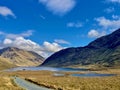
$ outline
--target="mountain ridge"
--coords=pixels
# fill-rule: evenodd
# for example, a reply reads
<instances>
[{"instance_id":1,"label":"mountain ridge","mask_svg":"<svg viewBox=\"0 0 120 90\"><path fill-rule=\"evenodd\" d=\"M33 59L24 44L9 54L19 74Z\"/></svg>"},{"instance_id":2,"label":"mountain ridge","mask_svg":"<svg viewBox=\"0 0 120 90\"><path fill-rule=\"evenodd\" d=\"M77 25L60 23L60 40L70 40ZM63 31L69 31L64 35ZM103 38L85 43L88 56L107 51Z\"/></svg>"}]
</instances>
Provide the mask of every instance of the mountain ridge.
<instances>
[{"instance_id":1,"label":"mountain ridge","mask_svg":"<svg viewBox=\"0 0 120 90\"><path fill-rule=\"evenodd\" d=\"M17 66L36 66L40 64L44 61L44 58L36 53L31 51L28 51L14 47L9 47L1 49L0 50L0 57L7 59L8 61Z\"/></svg>"},{"instance_id":2,"label":"mountain ridge","mask_svg":"<svg viewBox=\"0 0 120 90\"><path fill-rule=\"evenodd\" d=\"M119 29L114 32L108 35L104 36L101 37L93 41L86 46L84 47L70 48L64 49L55 53L46 59L44 63L42 63L42 66L54 66L58 67L61 66L82 65L99 64L105 66L109 66L120 65L120 29Z\"/></svg>"}]
</instances>

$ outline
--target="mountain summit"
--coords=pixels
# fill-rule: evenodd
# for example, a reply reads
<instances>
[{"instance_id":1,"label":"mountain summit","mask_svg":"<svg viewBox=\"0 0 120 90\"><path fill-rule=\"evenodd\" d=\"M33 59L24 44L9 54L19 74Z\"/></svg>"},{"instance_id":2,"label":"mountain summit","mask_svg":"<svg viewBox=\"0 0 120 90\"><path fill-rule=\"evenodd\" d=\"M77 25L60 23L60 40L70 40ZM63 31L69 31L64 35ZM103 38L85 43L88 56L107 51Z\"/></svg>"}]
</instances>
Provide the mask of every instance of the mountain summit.
<instances>
[{"instance_id":1,"label":"mountain summit","mask_svg":"<svg viewBox=\"0 0 120 90\"><path fill-rule=\"evenodd\" d=\"M6 47L8 48L4 48L0 50L0 57L7 59L9 62L17 66L36 66L40 64L44 61L44 58L36 53L35 53L31 51L27 51L13 47Z\"/></svg>"},{"instance_id":2,"label":"mountain summit","mask_svg":"<svg viewBox=\"0 0 120 90\"><path fill-rule=\"evenodd\" d=\"M120 29L117 30L111 34L110 34L106 36L101 37L92 42L86 46L84 47L73 48L69 48L62 50L58 52L57 52L45 60L45 62L41 65L46 66L61 66L82 65L99 64L105 66L111 66L120 65Z\"/></svg>"}]
</instances>

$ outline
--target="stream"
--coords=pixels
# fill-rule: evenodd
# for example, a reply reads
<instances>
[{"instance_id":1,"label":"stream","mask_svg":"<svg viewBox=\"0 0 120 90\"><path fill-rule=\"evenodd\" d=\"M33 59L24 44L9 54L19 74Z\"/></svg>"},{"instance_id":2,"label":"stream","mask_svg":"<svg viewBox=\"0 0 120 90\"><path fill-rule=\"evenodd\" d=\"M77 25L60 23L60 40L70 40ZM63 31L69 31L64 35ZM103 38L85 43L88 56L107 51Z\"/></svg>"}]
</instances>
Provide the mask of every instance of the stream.
<instances>
[{"instance_id":1,"label":"stream","mask_svg":"<svg viewBox=\"0 0 120 90\"><path fill-rule=\"evenodd\" d=\"M15 83L20 86L26 90L51 90L53 89L49 89L41 86L36 85L25 80L21 78L17 77L13 77Z\"/></svg>"},{"instance_id":2,"label":"stream","mask_svg":"<svg viewBox=\"0 0 120 90\"><path fill-rule=\"evenodd\" d=\"M42 71L46 70L54 72L53 75L53 76L58 77L64 76L66 75L61 72L74 72L74 74L70 74L69 76L78 77L104 77L113 76L117 76L114 74L103 74L95 73L91 72L83 74L78 74L75 72L87 71L85 72L90 71L88 69L80 68L62 68L48 67L18 67L16 68L12 68L8 70L5 70L9 72L14 71L30 71L28 70L35 71ZM52 89L51 89L37 85L27 81L21 78L17 77L13 77L15 83L20 86L26 90L54 90Z\"/></svg>"}]
</instances>

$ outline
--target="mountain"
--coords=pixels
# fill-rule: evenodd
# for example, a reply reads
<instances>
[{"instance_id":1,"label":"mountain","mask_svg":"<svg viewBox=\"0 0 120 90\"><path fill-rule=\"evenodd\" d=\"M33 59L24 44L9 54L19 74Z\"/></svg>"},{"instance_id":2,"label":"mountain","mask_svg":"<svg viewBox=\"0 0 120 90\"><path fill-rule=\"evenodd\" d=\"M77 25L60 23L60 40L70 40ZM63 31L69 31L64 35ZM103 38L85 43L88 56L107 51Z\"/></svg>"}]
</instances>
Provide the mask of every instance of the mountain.
<instances>
[{"instance_id":1,"label":"mountain","mask_svg":"<svg viewBox=\"0 0 120 90\"><path fill-rule=\"evenodd\" d=\"M59 51L54 54L48 58L46 59L44 63L42 63L42 66L57 66L55 67L63 66L80 65L84 65L97 64L105 66L113 66L120 65L120 29L117 30L111 34L110 34L106 36L101 37L92 42L86 46L85 47L69 48Z\"/></svg>"},{"instance_id":2,"label":"mountain","mask_svg":"<svg viewBox=\"0 0 120 90\"><path fill-rule=\"evenodd\" d=\"M36 66L40 64L44 61L44 58L36 53L35 53L31 51L27 51L13 47L6 47L8 48L4 48L0 50L0 57L4 58L11 63L17 66Z\"/></svg>"},{"instance_id":3,"label":"mountain","mask_svg":"<svg viewBox=\"0 0 120 90\"><path fill-rule=\"evenodd\" d=\"M16 67L16 65L15 65L8 60L10 59L6 59L0 56L0 70L6 69L14 67Z\"/></svg>"}]
</instances>

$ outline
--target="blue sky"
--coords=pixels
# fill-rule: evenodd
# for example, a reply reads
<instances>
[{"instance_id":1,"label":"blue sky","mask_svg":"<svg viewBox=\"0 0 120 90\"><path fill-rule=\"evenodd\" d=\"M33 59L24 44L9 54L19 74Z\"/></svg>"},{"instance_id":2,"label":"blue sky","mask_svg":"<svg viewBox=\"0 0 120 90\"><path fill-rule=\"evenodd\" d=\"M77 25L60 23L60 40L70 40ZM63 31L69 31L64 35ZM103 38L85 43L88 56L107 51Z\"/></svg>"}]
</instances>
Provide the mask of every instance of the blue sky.
<instances>
[{"instance_id":1,"label":"blue sky","mask_svg":"<svg viewBox=\"0 0 120 90\"><path fill-rule=\"evenodd\" d=\"M64 48L71 47L75 47L84 46L95 39L108 34L112 32L120 27L120 0L67 0L15 0L13 3L13 0L0 0L0 48L9 47L7 46L16 47L32 51L34 51L45 57L47 57L51 54Z\"/></svg>"}]
</instances>

